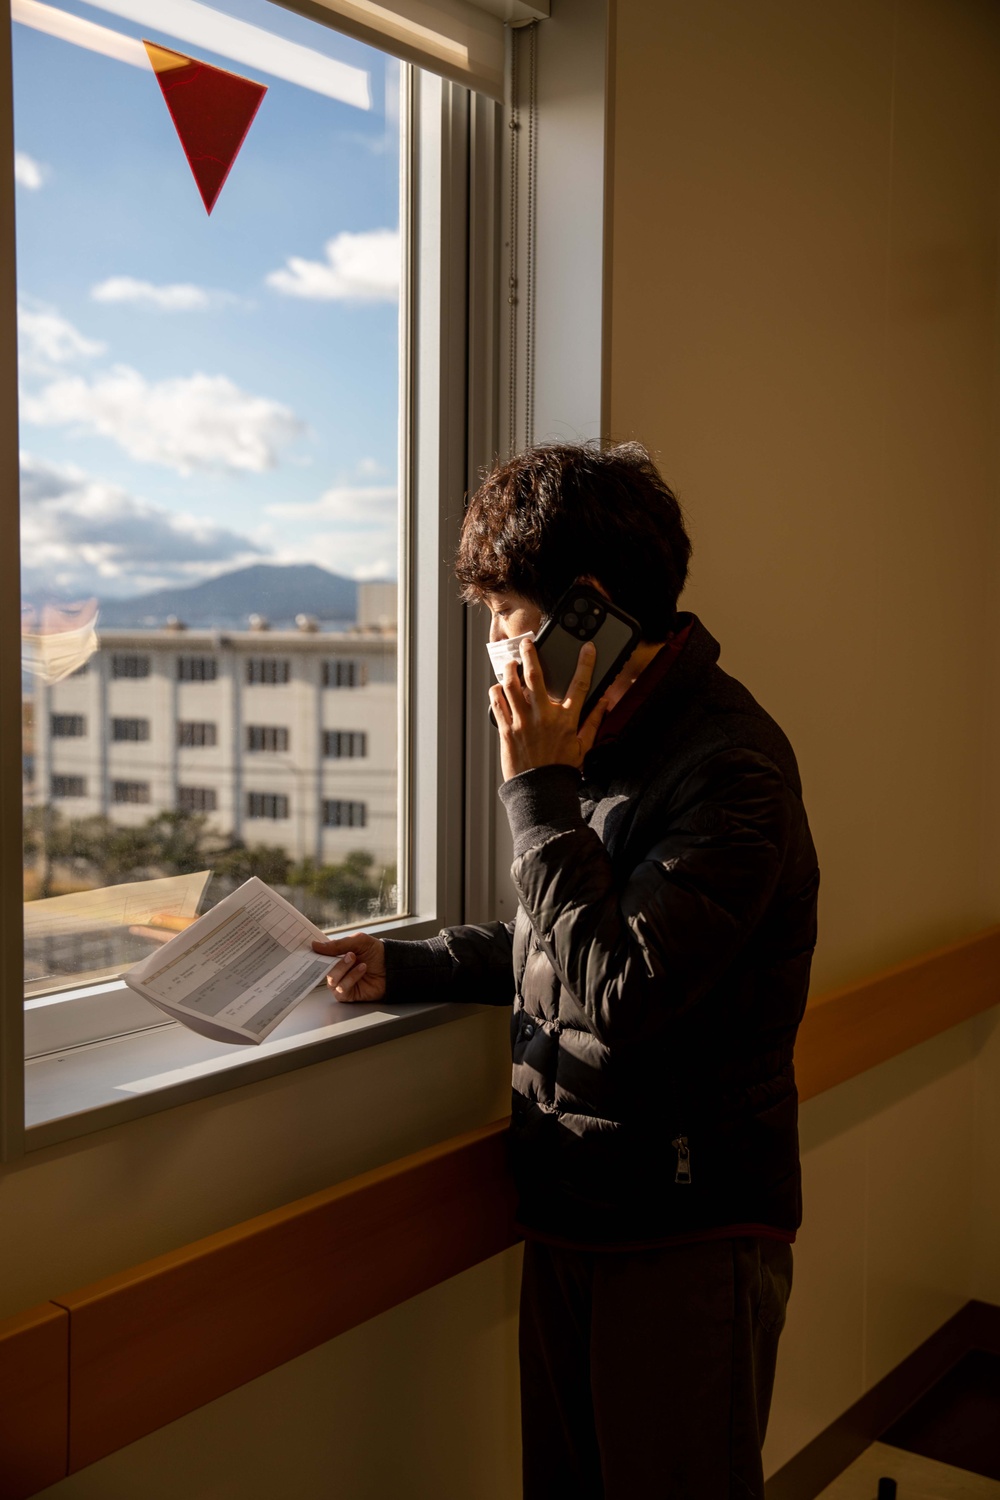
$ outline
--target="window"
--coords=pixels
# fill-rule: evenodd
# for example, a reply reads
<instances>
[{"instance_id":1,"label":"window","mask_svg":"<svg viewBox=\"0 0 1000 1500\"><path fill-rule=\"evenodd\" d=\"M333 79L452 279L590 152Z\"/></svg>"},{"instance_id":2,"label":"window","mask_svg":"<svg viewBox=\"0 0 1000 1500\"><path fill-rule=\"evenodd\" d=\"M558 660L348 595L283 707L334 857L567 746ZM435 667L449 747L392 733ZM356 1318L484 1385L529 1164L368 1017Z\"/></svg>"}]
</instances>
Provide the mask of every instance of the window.
<instances>
[{"instance_id":1,"label":"window","mask_svg":"<svg viewBox=\"0 0 1000 1500\"><path fill-rule=\"evenodd\" d=\"M249 792L247 796L247 819L262 819L283 820L289 818L289 799L286 795L269 793Z\"/></svg>"},{"instance_id":2,"label":"window","mask_svg":"<svg viewBox=\"0 0 1000 1500\"><path fill-rule=\"evenodd\" d=\"M324 660L323 667L323 686L330 688L353 688L363 686L366 680L364 664L357 660Z\"/></svg>"},{"instance_id":3,"label":"window","mask_svg":"<svg viewBox=\"0 0 1000 1500\"><path fill-rule=\"evenodd\" d=\"M150 784L145 781L116 780L112 782L112 801L116 804L147 804L151 801L150 792Z\"/></svg>"},{"instance_id":4,"label":"window","mask_svg":"<svg viewBox=\"0 0 1000 1500\"><path fill-rule=\"evenodd\" d=\"M246 680L248 684L268 685L287 684L290 678L290 660L271 657L262 658L249 658L246 663Z\"/></svg>"},{"instance_id":5,"label":"window","mask_svg":"<svg viewBox=\"0 0 1000 1500\"><path fill-rule=\"evenodd\" d=\"M217 745L217 725L211 722L179 721L177 726L178 736L177 742L180 747L209 748Z\"/></svg>"},{"instance_id":6,"label":"window","mask_svg":"<svg viewBox=\"0 0 1000 1500\"><path fill-rule=\"evenodd\" d=\"M454 553L454 497L466 484L465 294L454 304L446 289L467 283L470 99L461 91L270 0L244 0L255 26L314 54L300 80L281 78L248 132L210 220L156 80L143 71L142 37L271 82L263 53L259 70L226 53L226 28L242 17L243 0L219 0L212 45L158 28L189 23L199 7L159 7L145 0L146 22L107 9L94 16L116 45L101 53L76 44L82 28L36 29L35 7L19 6L13 28L17 152L42 164L44 192L18 187L16 277L21 314L20 419L25 520L33 523L40 495L53 524L23 526L22 596L100 602L97 649L79 677L25 674L24 759L12 743L23 716L6 714L0 776L24 775L26 904L68 891L97 894L210 870L199 911L228 894L259 847L274 852L272 882L326 928L404 917L414 937L459 917L460 823L441 807L442 789L458 786L464 752L452 705L462 696L463 615L441 561ZM70 929L25 949L26 998L66 995L51 1016L90 1008L92 991L163 942L147 923L115 920L91 942ZM350 839L327 838L324 793L340 786L316 728L322 685L364 688L364 812ZM376 610L441 644L418 662L405 631L364 630L366 579L398 580L405 608ZM279 718L295 733L294 767L249 759L243 729ZM102 989L91 1034L75 1021L67 1034L90 1041L131 1030ZM313 86L329 62L359 81L364 108ZM84 716L90 737L52 740L49 714ZM113 740L113 718L147 717L151 741ZM210 825L182 822L196 792L216 793ZM47 0L48 21L75 20L77 0ZM0 445L15 422L14 382L7 383ZM32 930L62 918L59 907L33 913ZM98 1107L66 1089L74 1112ZM256 707L257 687L284 688ZM342 871L346 852L372 861ZM8 278L5 327L16 314ZM113 495L114 516L93 498ZM492 105L479 117L497 130ZM0 196L14 193L9 169Z\"/></svg>"},{"instance_id":7,"label":"window","mask_svg":"<svg viewBox=\"0 0 1000 1500\"><path fill-rule=\"evenodd\" d=\"M178 788L177 807L180 812L193 814L215 812L217 808L217 794L215 789L211 788L188 787L182 786Z\"/></svg>"},{"instance_id":8,"label":"window","mask_svg":"<svg viewBox=\"0 0 1000 1500\"><path fill-rule=\"evenodd\" d=\"M75 775L62 775L56 774L51 777L51 794L53 799L76 798L82 798L86 796L86 781L83 776Z\"/></svg>"},{"instance_id":9,"label":"window","mask_svg":"<svg viewBox=\"0 0 1000 1500\"><path fill-rule=\"evenodd\" d=\"M112 677L116 679L139 679L148 677L150 673L150 659L148 655L143 655L127 653L113 653L112 658Z\"/></svg>"},{"instance_id":10,"label":"window","mask_svg":"<svg viewBox=\"0 0 1000 1500\"><path fill-rule=\"evenodd\" d=\"M337 800L323 800L323 821L325 827L341 827L364 828L367 823L367 808L364 802Z\"/></svg>"},{"instance_id":11,"label":"window","mask_svg":"<svg viewBox=\"0 0 1000 1500\"><path fill-rule=\"evenodd\" d=\"M328 758L358 758L367 756L367 733L356 731L323 731L323 755Z\"/></svg>"},{"instance_id":12,"label":"window","mask_svg":"<svg viewBox=\"0 0 1000 1500\"><path fill-rule=\"evenodd\" d=\"M51 734L53 738L74 738L86 736L86 722L83 714L51 714Z\"/></svg>"},{"instance_id":13,"label":"window","mask_svg":"<svg viewBox=\"0 0 1000 1500\"><path fill-rule=\"evenodd\" d=\"M248 752L269 751L287 751L289 747L289 732L286 727L276 726L247 726L247 734L246 745Z\"/></svg>"},{"instance_id":14,"label":"window","mask_svg":"<svg viewBox=\"0 0 1000 1500\"><path fill-rule=\"evenodd\" d=\"M215 658L210 656L184 656L177 659L177 680L187 682L208 682L215 681L217 676L217 662Z\"/></svg>"},{"instance_id":15,"label":"window","mask_svg":"<svg viewBox=\"0 0 1000 1500\"><path fill-rule=\"evenodd\" d=\"M150 724L148 719L142 718L116 718L112 718L112 740L116 742L139 742L148 741L150 737Z\"/></svg>"}]
</instances>

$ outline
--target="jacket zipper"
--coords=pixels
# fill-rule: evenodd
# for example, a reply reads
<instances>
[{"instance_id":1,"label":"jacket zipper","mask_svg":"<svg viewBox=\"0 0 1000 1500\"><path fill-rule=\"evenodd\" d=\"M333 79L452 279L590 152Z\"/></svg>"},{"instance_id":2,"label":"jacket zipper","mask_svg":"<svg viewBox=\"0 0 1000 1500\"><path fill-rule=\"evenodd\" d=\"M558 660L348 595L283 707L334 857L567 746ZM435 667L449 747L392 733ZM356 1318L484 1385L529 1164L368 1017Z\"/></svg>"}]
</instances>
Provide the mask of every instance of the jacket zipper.
<instances>
[{"instance_id":1,"label":"jacket zipper","mask_svg":"<svg viewBox=\"0 0 1000 1500\"><path fill-rule=\"evenodd\" d=\"M677 1153L677 1167L674 1180L676 1184L683 1184L690 1185L692 1180L691 1174L690 1151L687 1136L680 1136L671 1142Z\"/></svg>"}]
</instances>

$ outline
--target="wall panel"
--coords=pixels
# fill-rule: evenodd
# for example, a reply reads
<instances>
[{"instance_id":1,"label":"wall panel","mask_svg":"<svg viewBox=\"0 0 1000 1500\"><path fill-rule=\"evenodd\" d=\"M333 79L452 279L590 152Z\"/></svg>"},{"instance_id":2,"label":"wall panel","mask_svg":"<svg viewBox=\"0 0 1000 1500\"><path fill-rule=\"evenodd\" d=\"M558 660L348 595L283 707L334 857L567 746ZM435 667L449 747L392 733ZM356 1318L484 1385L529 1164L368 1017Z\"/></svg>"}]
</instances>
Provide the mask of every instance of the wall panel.
<instances>
[{"instance_id":1,"label":"wall panel","mask_svg":"<svg viewBox=\"0 0 1000 1500\"><path fill-rule=\"evenodd\" d=\"M994 920L993 893L983 879L984 689L992 664L995 449L993 418L1000 91L995 86L1000 15L980 0L836 0L820 7L773 0L751 7L715 0L688 7L622 0L616 6L612 256L608 293L610 432L647 441L687 507L696 544L689 603L723 642L722 664L742 678L788 730L799 756L824 877L817 982L823 989Z\"/></svg>"}]
</instances>

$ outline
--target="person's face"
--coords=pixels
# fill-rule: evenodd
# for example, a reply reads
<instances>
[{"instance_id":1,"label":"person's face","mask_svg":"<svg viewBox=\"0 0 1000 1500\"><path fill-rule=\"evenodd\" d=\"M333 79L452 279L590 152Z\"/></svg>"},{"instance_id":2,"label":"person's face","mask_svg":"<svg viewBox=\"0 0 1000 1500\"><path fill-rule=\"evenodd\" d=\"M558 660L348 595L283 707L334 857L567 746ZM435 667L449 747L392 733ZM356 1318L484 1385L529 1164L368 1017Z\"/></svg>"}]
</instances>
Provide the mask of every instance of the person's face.
<instances>
[{"instance_id":1,"label":"person's face","mask_svg":"<svg viewBox=\"0 0 1000 1500\"><path fill-rule=\"evenodd\" d=\"M530 631L538 634L543 618L541 608L514 592L488 593L484 601L491 615L489 641L494 642L524 634Z\"/></svg>"}]
</instances>

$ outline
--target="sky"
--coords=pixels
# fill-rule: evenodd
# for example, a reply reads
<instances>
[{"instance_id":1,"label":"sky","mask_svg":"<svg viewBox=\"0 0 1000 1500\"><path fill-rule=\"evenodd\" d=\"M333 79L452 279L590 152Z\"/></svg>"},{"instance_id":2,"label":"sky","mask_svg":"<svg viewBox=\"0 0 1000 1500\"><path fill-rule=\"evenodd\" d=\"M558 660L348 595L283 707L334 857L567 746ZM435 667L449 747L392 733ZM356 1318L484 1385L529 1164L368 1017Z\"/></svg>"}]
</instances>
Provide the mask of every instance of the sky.
<instances>
[{"instance_id":1,"label":"sky","mask_svg":"<svg viewBox=\"0 0 1000 1500\"><path fill-rule=\"evenodd\" d=\"M24 594L30 597L122 597L169 584L192 583L252 562L314 562L356 578L395 577L397 516L399 179L398 63L265 0L220 0L215 8L365 72L371 108L341 101L142 22L143 10L161 20L184 16L191 0L106 0L104 7L70 1L57 8L122 36L149 39L269 85L264 99L210 218L206 213L153 72L14 22L14 51ZM213 36L224 42L233 25L217 17Z\"/></svg>"}]
</instances>

